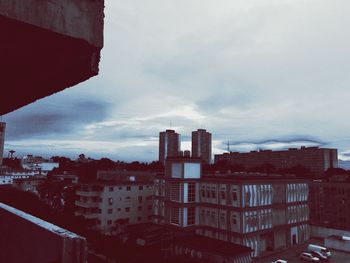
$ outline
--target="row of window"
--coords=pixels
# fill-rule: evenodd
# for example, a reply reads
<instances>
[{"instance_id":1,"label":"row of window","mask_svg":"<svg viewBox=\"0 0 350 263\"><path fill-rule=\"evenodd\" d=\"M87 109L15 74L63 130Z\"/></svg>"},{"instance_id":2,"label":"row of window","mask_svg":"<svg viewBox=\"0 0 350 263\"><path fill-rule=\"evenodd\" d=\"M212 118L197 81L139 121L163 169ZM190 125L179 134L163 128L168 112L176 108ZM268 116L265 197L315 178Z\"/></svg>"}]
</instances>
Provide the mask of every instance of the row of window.
<instances>
[{"instance_id":1,"label":"row of window","mask_svg":"<svg viewBox=\"0 0 350 263\"><path fill-rule=\"evenodd\" d=\"M117 187L119 189L117 190L122 190L123 188L123 186L113 187L115 186L110 186L109 189L110 192L114 191ZM150 185L139 185L138 188L139 190L143 190L145 186L148 190L150 187ZM126 186L126 190L128 191L131 191L131 186Z\"/></svg>"}]
</instances>

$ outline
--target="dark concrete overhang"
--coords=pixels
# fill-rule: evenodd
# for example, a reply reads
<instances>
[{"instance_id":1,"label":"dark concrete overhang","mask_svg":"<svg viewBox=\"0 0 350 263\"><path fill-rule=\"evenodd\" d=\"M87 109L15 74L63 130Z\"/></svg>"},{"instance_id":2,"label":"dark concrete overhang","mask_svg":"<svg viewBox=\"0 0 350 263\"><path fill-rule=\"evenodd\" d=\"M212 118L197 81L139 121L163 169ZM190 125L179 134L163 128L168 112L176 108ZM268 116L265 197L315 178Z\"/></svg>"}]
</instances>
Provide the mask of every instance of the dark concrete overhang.
<instances>
[{"instance_id":1,"label":"dark concrete overhang","mask_svg":"<svg viewBox=\"0 0 350 263\"><path fill-rule=\"evenodd\" d=\"M100 57L100 52L103 46L103 38L104 0L25 0L0 0L0 31L1 35L0 48L0 84L1 88L0 103L0 115L5 114L51 94L55 93L84 81L98 74Z\"/></svg>"}]
</instances>

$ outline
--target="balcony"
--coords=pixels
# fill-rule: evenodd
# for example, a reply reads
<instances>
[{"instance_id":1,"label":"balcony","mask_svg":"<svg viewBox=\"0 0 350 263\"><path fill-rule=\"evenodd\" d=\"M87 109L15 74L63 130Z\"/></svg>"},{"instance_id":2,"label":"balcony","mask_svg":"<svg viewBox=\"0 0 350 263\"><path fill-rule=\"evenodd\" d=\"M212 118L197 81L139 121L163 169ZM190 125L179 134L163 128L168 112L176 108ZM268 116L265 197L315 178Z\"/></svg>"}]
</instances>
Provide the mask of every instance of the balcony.
<instances>
[{"instance_id":1,"label":"balcony","mask_svg":"<svg viewBox=\"0 0 350 263\"><path fill-rule=\"evenodd\" d=\"M100 57L100 52L103 46L103 37L104 1L86 1L77 0L65 1L19 0L0 0L0 30L4 36L0 43L0 65L2 94L0 98L0 116L44 97L55 93L84 81L98 74Z\"/></svg>"},{"instance_id":2,"label":"balcony","mask_svg":"<svg viewBox=\"0 0 350 263\"><path fill-rule=\"evenodd\" d=\"M0 240L1 251L0 249L0 262L19 262L23 263L38 262L45 262L86 263L87 255L87 246L86 239L66 230L9 206L4 204L0 203L0 219L1 217L0 231L1 235Z\"/></svg>"},{"instance_id":3,"label":"balcony","mask_svg":"<svg viewBox=\"0 0 350 263\"><path fill-rule=\"evenodd\" d=\"M76 195L80 196L89 197L95 197L100 196L100 192L98 191L87 191L79 190L81 191L76 191Z\"/></svg>"},{"instance_id":4,"label":"balcony","mask_svg":"<svg viewBox=\"0 0 350 263\"><path fill-rule=\"evenodd\" d=\"M85 202L79 201L75 201L75 205L80 207L87 208L98 208L100 205L100 203L96 202L89 201Z\"/></svg>"}]
</instances>

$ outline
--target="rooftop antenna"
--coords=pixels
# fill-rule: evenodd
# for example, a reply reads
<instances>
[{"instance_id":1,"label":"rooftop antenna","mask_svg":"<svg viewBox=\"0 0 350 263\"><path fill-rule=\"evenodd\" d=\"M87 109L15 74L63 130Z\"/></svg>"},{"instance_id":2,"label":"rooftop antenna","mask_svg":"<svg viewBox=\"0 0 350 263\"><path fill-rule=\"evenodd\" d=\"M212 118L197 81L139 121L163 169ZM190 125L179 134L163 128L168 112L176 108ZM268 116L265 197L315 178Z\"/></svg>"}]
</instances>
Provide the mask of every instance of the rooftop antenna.
<instances>
[{"instance_id":1,"label":"rooftop antenna","mask_svg":"<svg viewBox=\"0 0 350 263\"><path fill-rule=\"evenodd\" d=\"M230 152L230 143L231 142L227 141L227 151Z\"/></svg>"}]
</instances>

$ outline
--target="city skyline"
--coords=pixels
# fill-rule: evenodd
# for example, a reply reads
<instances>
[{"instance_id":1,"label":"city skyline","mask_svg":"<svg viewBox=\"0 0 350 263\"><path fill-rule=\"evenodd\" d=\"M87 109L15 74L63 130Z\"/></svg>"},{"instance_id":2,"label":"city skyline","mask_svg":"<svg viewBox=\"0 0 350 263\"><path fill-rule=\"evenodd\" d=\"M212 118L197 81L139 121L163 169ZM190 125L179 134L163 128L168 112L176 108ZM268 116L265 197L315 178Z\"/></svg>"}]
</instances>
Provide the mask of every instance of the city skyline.
<instances>
[{"instance_id":1,"label":"city skyline","mask_svg":"<svg viewBox=\"0 0 350 263\"><path fill-rule=\"evenodd\" d=\"M228 140L232 151L248 151L258 149L285 149L290 147L317 146L339 148L339 159L348 159L350 154L349 124L345 122L347 115L347 102L350 97L347 58L350 54L347 48L350 37L340 29L349 22L346 10L350 8L350 3L319 1L312 4L292 1L267 1L257 4L240 1L235 2L225 1L219 3L177 2L172 4L155 1L151 4L138 4L131 2L114 1L106 3L105 47L102 51L100 75L87 82L27 106L2 117L7 123L5 154L13 148L17 154L64 155L75 157L82 153L95 158L107 157L112 159L149 161L158 159L158 132L170 128L183 135L181 149L191 150L190 132L198 128L204 128L213 134L213 154L226 152Z\"/></svg>"}]
</instances>

